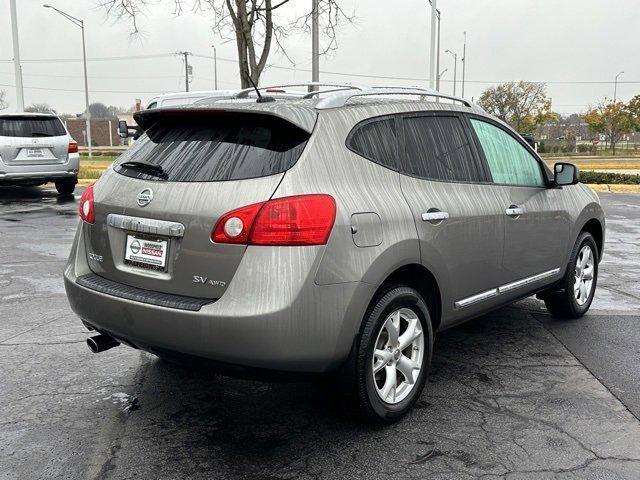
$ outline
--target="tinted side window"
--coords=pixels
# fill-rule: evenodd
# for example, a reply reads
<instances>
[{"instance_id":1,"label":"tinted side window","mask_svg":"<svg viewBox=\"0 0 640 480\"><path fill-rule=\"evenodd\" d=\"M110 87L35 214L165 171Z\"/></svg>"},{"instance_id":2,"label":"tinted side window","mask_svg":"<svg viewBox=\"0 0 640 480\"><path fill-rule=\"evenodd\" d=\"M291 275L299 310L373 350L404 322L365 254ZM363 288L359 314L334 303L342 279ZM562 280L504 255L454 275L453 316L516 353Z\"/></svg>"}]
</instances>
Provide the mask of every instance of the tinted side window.
<instances>
[{"instance_id":1,"label":"tinted side window","mask_svg":"<svg viewBox=\"0 0 640 480\"><path fill-rule=\"evenodd\" d=\"M355 127L347 142L347 146L352 150L360 155L384 166L396 170L397 168L396 155L397 149L397 135L396 122L394 118L385 118L385 119L369 121Z\"/></svg>"},{"instance_id":2,"label":"tinted side window","mask_svg":"<svg viewBox=\"0 0 640 480\"><path fill-rule=\"evenodd\" d=\"M545 186L541 167L537 160L514 138L502 129L481 120L471 119L471 123L483 149L494 182L500 184L541 187Z\"/></svg>"},{"instance_id":3,"label":"tinted side window","mask_svg":"<svg viewBox=\"0 0 640 480\"><path fill-rule=\"evenodd\" d=\"M475 159L473 155L461 121L458 117L450 116L425 116L423 117L407 117L403 119L404 125L406 148L406 173L422 178L445 181L454 181L477 182L485 180L480 164Z\"/></svg>"},{"instance_id":4,"label":"tinted side window","mask_svg":"<svg viewBox=\"0 0 640 480\"><path fill-rule=\"evenodd\" d=\"M151 180L160 180L158 176L154 176L140 169L124 167L122 163L136 161L159 165L166 174L166 182L191 182L235 180L260 177L281 173L292 167L300 156L310 135L293 124L276 117L251 113L247 114L214 113L201 115L191 114L187 115L179 109L174 115L164 112L128 150L119 157L115 170L126 176Z\"/></svg>"},{"instance_id":5,"label":"tinted side window","mask_svg":"<svg viewBox=\"0 0 640 480\"><path fill-rule=\"evenodd\" d=\"M62 122L56 117L13 116L11 117L0 118L0 136L17 137L50 137L67 135Z\"/></svg>"}]
</instances>

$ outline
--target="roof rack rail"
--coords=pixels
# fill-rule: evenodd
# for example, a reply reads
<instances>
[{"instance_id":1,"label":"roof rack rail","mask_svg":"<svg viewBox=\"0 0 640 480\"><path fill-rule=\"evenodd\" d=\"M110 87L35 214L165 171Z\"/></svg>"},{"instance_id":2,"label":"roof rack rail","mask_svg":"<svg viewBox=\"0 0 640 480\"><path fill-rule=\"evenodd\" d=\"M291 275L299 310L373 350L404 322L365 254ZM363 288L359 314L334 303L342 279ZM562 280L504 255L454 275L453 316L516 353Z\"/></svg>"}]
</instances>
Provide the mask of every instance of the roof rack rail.
<instances>
[{"instance_id":1,"label":"roof rack rail","mask_svg":"<svg viewBox=\"0 0 640 480\"><path fill-rule=\"evenodd\" d=\"M336 85L336 87L323 90L314 90L303 95L301 99L308 99L312 98L317 95L330 93L341 92L349 90L354 90L363 91L370 87L364 87L352 85Z\"/></svg>"},{"instance_id":2,"label":"roof rack rail","mask_svg":"<svg viewBox=\"0 0 640 480\"><path fill-rule=\"evenodd\" d=\"M295 87L336 87L334 91L339 91L347 89L354 89L364 91L370 87L366 87L348 84L317 82L301 82L290 84L272 85L264 87L257 87L261 91L272 89ZM246 88L236 93L233 98L247 98L250 94L255 92L255 88ZM303 98L310 98L308 95L314 94L318 91L314 91L304 95Z\"/></svg>"},{"instance_id":3,"label":"roof rack rail","mask_svg":"<svg viewBox=\"0 0 640 480\"><path fill-rule=\"evenodd\" d=\"M442 93L435 90L425 89L418 87L410 87L395 86L391 87L371 87L364 89L359 89L356 91L351 90L339 92L334 95L320 100L316 105L316 109L322 110L327 109L341 107L345 105L349 100L355 97L364 96L391 95L403 95L426 96L451 100L459 102L468 107L473 107L472 103L460 97Z\"/></svg>"}]
</instances>

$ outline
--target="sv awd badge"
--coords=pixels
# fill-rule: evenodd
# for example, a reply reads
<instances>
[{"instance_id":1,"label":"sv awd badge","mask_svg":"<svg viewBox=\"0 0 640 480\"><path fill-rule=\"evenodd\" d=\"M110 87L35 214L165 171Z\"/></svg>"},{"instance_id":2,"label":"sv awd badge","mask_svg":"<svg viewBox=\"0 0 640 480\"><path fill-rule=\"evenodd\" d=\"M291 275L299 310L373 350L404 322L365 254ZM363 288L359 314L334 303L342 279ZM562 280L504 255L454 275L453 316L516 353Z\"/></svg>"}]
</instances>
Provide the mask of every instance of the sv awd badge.
<instances>
[{"instance_id":1,"label":"sv awd badge","mask_svg":"<svg viewBox=\"0 0 640 480\"><path fill-rule=\"evenodd\" d=\"M193 283L198 284L202 284L214 286L222 287L226 286L226 282L223 281L213 280L205 276L194 275L193 278Z\"/></svg>"}]
</instances>

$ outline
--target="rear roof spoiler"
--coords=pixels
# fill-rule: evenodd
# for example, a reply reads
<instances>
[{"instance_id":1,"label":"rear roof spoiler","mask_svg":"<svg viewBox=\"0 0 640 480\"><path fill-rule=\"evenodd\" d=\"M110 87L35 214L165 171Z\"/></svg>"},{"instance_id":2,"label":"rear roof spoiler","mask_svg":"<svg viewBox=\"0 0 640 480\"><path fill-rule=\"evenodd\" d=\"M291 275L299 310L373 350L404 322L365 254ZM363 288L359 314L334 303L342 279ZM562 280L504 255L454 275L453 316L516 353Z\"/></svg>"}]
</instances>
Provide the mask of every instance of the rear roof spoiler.
<instances>
[{"instance_id":1,"label":"rear roof spoiler","mask_svg":"<svg viewBox=\"0 0 640 480\"><path fill-rule=\"evenodd\" d=\"M308 133L312 133L317 117L317 112L313 109L284 107L281 105L274 104L257 104L253 103L247 104L244 103L235 105L231 104L222 105L218 103L205 107L184 106L176 107L164 107L145 110L134 113L133 117L140 128L144 131L161 118L174 117L187 117L197 115L212 115L228 113L264 115L276 117L286 121L300 128Z\"/></svg>"}]
</instances>

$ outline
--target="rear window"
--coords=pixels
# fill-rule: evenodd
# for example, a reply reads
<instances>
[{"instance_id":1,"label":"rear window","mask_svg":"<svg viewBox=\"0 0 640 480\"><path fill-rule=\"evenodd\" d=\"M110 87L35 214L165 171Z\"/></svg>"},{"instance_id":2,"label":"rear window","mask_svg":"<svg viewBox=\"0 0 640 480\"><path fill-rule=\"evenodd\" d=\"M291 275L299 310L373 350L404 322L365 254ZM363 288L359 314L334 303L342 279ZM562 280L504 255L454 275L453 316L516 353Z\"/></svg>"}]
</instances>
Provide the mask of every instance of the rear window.
<instances>
[{"instance_id":1,"label":"rear window","mask_svg":"<svg viewBox=\"0 0 640 480\"><path fill-rule=\"evenodd\" d=\"M211 113L200 115L178 115L162 114L118 161L115 170L126 176L151 180L179 182L203 182L236 180L260 177L281 173L292 167L303 151L310 134L290 123L277 117L253 113L249 114ZM163 179L141 169L122 166L126 162L144 162L160 166L165 174Z\"/></svg>"},{"instance_id":2,"label":"rear window","mask_svg":"<svg viewBox=\"0 0 640 480\"><path fill-rule=\"evenodd\" d=\"M485 181L484 174L479 164L475 159L470 148L470 144L460 119L456 116L418 116L404 118L406 150L406 159L405 172L413 176L426 179L453 182L480 182Z\"/></svg>"},{"instance_id":3,"label":"rear window","mask_svg":"<svg viewBox=\"0 0 640 480\"><path fill-rule=\"evenodd\" d=\"M67 134L62 123L57 117L42 117L20 116L13 116L0 118L0 136L13 137L43 137L62 136Z\"/></svg>"}]
</instances>

